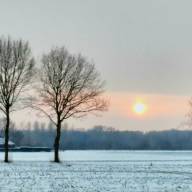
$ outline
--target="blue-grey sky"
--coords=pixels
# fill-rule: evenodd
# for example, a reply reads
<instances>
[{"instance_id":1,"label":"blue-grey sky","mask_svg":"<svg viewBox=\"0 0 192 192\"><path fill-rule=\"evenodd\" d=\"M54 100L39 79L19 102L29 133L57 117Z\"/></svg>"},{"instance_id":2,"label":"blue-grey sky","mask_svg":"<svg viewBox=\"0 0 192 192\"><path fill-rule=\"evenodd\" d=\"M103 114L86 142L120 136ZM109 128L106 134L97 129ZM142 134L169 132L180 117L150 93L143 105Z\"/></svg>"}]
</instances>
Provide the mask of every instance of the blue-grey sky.
<instances>
[{"instance_id":1,"label":"blue-grey sky","mask_svg":"<svg viewBox=\"0 0 192 192\"><path fill-rule=\"evenodd\" d=\"M68 121L75 126L80 127L89 127L95 124L104 124L124 129L166 129L176 127L184 117L187 106L187 99L192 93L192 18L192 1L188 0L89 0L40 0L36 1L22 0L15 1L7 0L6 1L0 0L0 35L9 35L15 38L22 38L29 41L36 57L40 58L41 54L47 51L53 46L66 46L71 52L76 53L80 52L95 62L96 66L101 73L103 78L107 82L106 86L107 94L111 96L112 103L108 113L99 118L95 118L89 117L78 122ZM146 98L149 110L148 114L152 114L152 109L161 104L163 109L161 113L157 112L147 118L134 118L128 114L132 104L130 100L134 100L137 97ZM127 109L127 117L121 104L115 101L119 99L124 102ZM176 113L174 108L180 107L180 111ZM22 113L19 113L15 118L20 118ZM171 109L166 107L171 104ZM170 111L165 117L166 111Z\"/></svg>"}]
</instances>

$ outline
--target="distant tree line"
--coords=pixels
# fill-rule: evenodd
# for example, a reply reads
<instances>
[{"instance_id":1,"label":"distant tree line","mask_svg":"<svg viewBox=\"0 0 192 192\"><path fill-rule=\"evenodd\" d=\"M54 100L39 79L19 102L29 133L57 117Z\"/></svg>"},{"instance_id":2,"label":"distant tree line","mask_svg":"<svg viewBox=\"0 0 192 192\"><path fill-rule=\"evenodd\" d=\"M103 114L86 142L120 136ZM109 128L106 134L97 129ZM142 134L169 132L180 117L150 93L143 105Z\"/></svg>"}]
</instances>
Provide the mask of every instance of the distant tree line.
<instances>
[{"instance_id":1,"label":"distant tree line","mask_svg":"<svg viewBox=\"0 0 192 192\"><path fill-rule=\"evenodd\" d=\"M112 128L101 126L96 126L93 128L87 130L77 129L69 129L66 123L62 130L61 138L61 142L60 149L65 150L73 150L77 149L81 150L88 149L104 149L123 150L127 149L132 150L192 150L192 131L182 130L174 130L158 131L151 131L146 133L139 131L122 131L116 130ZM55 135L55 129L54 125L50 123L46 126L42 123L35 122L31 129L22 128L24 129L10 129L10 139L14 142L19 146L33 146L48 147L53 148L53 143Z\"/></svg>"}]
</instances>

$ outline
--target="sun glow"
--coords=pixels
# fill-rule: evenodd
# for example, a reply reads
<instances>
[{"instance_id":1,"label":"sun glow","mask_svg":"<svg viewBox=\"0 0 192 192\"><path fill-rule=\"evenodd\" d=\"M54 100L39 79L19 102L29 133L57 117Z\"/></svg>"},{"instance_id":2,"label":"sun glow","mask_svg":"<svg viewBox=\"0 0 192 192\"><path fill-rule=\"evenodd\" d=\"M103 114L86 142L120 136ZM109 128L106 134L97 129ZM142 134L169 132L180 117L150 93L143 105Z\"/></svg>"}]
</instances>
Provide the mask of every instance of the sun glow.
<instances>
[{"instance_id":1,"label":"sun glow","mask_svg":"<svg viewBox=\"0 0 192 192\"><path fill-rule=\"evenodd\" d=\"M137 115L142 115L146 112L147 108L147 106L142 102L137 102L133 105L133 109L134 113L139 114Z\"/></svg>"}]
</instances>

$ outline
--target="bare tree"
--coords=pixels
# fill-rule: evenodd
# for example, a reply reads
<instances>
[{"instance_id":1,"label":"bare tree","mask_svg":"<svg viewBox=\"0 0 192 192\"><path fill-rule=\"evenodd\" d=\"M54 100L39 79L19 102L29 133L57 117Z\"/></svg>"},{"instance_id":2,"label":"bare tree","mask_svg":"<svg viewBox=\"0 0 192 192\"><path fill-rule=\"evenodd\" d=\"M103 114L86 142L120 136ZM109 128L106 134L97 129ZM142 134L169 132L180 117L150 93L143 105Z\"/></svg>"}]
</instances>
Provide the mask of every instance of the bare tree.
<instances>
[{"instance_id":1,"label":"bare tree","mask_svg":"<svg viewBox=\"0 0 192 192\"><path fill-rule=\"evenodd\" d=\"M23 92L27 89L25 89L29 83L31 79L33 72L34 60L31 55L31 50L29 47L28 43L21 40L12 40L9 38L3 38L3 36L0 40L0 109L4 114L6 119L5 132L4 134L5 138L5 156L4 161L7 162L9 161L8 156L8 152L9 148L8 144L9 138L10 116L10 113L15 110L18 109L26 98L24 97Z\"/></svg>"},{"instance_id":2,"label":"bare tree","mask_svg":"<svg viewBox=\"0 0 192 192\"><path fill-rule=\"evenodd\" d=\"M103 92L103 83L100 79L100 75L96 70L94 64L88 62L83 56L79 55L73 55L69 54L67 50L63 47L53 49L47 54L42 57L42 61L43 65L41 70L40 77L42 85L37 89L39 94L37 101L39 102L32 106L39 110L48 116L51 121L55 124L56 128L56 135L54 143L54 161L59 163L59 147L61 131L61 125L63 121L71 117L79 118L91 112L102 111L107 109L107 101L100 96Z\"/></svg>"}]
</instances>

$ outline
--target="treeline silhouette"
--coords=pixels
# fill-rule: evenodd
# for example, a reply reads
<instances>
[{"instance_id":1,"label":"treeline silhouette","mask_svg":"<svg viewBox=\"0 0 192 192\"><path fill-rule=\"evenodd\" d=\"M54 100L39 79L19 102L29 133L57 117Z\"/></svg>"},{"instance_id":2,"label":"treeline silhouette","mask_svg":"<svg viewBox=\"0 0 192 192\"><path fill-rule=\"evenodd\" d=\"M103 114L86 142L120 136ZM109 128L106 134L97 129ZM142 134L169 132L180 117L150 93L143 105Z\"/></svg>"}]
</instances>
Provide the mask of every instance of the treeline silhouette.
<instances>
[{"instance_id":1,"label":"treeline silhouette","mask_svg":"<svg viewBox=\"0 0 192 192\"><path fill-rule=\"evenodd\" d=\"M62 130L61 137L61 148L59 148L63 150L88 149L106 149L123 150L127 149L132 150L192 150L192 131L184 130L177 130L157 131L153 131L145 133L140 131L120 131L113 128L102 126L96 126L93 128L86 130L78 129L74 129L68 128L67 124L65 124ZM50 123L46 128L46 124L35 122L32 129L30 124L25 128L15 129L11 128L10 138L17 146L48 147L53 148L53 142L55 135L55 127Z\"/></svg>"}]
</instances>

